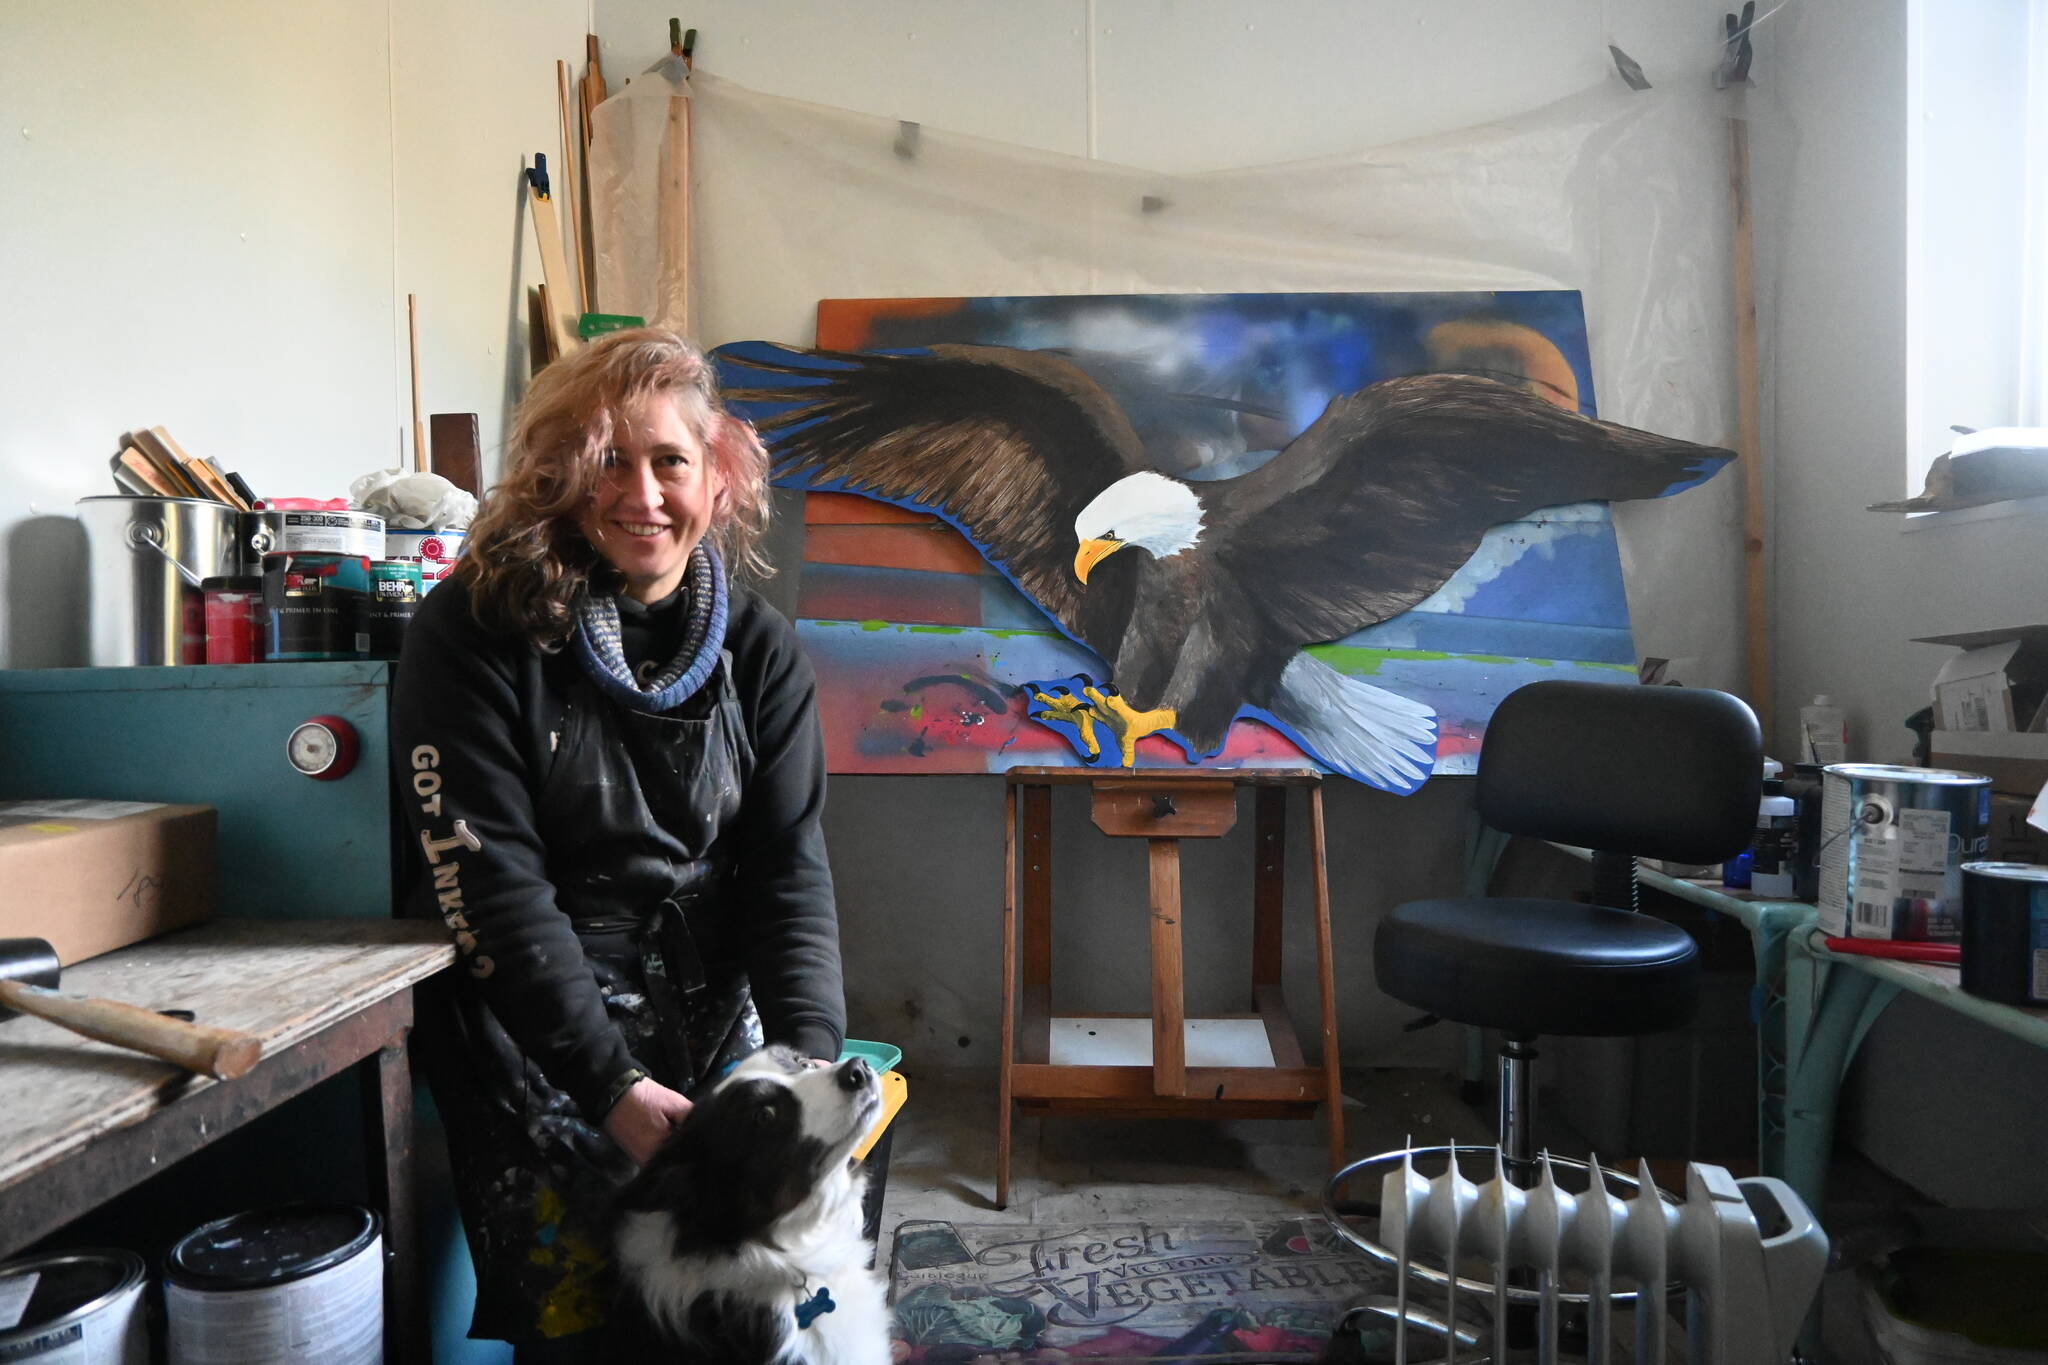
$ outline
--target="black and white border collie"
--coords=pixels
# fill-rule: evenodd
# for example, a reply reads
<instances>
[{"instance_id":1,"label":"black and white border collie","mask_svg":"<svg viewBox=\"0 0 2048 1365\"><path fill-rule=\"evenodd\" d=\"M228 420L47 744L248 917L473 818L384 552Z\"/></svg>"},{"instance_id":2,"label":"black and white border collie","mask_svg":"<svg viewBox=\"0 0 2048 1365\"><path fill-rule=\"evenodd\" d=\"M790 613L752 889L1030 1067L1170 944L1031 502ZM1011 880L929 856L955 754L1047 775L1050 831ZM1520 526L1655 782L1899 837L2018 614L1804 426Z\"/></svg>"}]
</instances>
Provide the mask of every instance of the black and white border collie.
<instances>
[{"instance_id":1,"label":"black and white border collie","mask_svg":"<svg viewBox=\"0 0 2048 1365\"><path fill-rule=\"evenodd\" d=\"M788 1049L771 1046L746 1058L687 1114L660 1150L621 1194L615 1209L614 1252L622 1292L614 1337L623 1361L714 1361L724 1365L868 1365L890 1361L890 1334L883 1283L869 1266L873 1246L862 1236L865 1175L856 1172L850 1155L880 1114L880 1082L870 1065L857 1057L826 1067L810 1066Z\"/></svg>"}]
</instances>

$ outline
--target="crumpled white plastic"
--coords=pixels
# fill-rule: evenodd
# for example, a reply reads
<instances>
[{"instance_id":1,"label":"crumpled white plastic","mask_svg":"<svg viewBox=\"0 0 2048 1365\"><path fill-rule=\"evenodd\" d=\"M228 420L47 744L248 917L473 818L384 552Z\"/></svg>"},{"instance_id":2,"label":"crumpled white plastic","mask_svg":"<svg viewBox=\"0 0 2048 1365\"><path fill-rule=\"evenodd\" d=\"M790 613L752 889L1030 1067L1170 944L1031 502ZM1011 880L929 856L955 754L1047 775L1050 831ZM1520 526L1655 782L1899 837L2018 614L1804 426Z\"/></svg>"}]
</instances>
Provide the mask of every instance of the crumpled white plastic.
<instances>
[{"instance_id":1,"label":"crumpled white plastic","mask_svg":"<svg viewBox=\"0 0 2048 1365\"><path fill-rule=\"evenodd\" d=\"M476 514L477 499L441 475L387 469L370 472L351 482L350 497L357 506L384 517L387 529L429 529L447 531L466 529Z\"/></svg>"}]
</instances>

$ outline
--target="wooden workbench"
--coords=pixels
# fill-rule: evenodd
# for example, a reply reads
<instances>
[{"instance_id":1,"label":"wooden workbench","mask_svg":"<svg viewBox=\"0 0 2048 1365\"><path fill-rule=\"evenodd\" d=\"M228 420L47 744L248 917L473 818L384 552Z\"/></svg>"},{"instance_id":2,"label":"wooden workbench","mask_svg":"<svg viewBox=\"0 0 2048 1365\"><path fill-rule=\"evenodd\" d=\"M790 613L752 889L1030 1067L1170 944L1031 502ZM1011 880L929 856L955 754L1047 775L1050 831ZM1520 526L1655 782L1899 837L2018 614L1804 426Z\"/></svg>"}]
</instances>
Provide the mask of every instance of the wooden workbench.
<instances>
[{"instance_id":1,"label":"wooden workbench","mask_svg":"<svg viewBox=\"0 0 2048 1365\"><path fill-rule=\"evenodd\" d=\"M405 1044L413 1019L412 987L453 963L453 948L440 924L367 919L235 920L200 925L65 968L61 988L157 1008L190 1009L201 1023L251 1032L264 1040L263 1059L248 1074L228 1082L193 1076L153 1058L100 1044L26 1016L0 1022L0 1258L11 1254L324 1080L361 1063L369 1124L383 1141L369 1144L371 1199L386 1217L386 1356L396 1362L427 1360L412 1171L412 1086Z\"/></svg>"}]
</instances>

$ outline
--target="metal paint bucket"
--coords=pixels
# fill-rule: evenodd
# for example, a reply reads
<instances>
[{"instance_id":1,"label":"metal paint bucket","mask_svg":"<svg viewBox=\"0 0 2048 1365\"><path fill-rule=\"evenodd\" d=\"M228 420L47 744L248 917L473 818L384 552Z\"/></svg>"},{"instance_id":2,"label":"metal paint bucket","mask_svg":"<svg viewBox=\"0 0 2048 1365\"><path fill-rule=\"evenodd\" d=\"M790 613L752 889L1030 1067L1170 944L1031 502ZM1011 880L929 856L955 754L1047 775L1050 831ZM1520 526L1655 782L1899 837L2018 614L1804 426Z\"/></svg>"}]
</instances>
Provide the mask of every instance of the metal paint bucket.
<instances>
[{"instance_id":1,"label":"metal paint bucket","mask_svg":"<svg viewBox=\"0 0 2048 1365\"><path fill-rule=\"evenodd\" d=\"M383 557L394 560L416 560L420 564L424 588L429 590L452 570L456 559L461 554L466 537L465 530L438 531L434 530L393 529L386 532Z\"/></svg>"},{"instance_id":2,"label":"metal paint bucket","mask_svg":"<svg viewBox=\"0 0 2048 1365\"><path fill-rule=\"evenodd\" d=\"M1836 764L1824 768L1819 891L1816 922L1825 933L1836 936L1925 941L1954 941L1962 933L1962 864L1981 856L1987 847L1992 779L1975 773L1873 764Z\"/></svg>"},{"instance_id":3,"label":"metal paint bucket","mask_svg":"<svg viewBox=\"0 0 2048 1365\"><path fill-rule=\"evenodd\" d=\"M370 588L370 561L354 555L277 553L265 556L263 572L263 601L266 619L265 658L270 661L339 660L360 658L368 651L363 626L364 607Z\"/></svg>"},{"instance_id":4,"label":"metal paint bucket","mask_svg":"<svg viewBox=\"0 0 2048 1365\"><path fill-rule=\"evenodd\" d=\"M291 1361L295 1365L381 1365L383 1328L383 1256L378 1215L358 1206L305 1206L247 1212L204 1225L176 1243L166 1257L165 1299L169 1323L169 1365L240 1365L253 1361Z\"/></svg>"},{"instance_id":5,"label":"metal paint bucket","mask_svg":"<svg viewBox=\"0 0 2048 1365\"><path fill-rule=\"evenodd\" d=\"M266 509L238 514L242 560L247 572L260 572L265 556L276 553L345 554L376 560L386 557L384 547L385 524L382 516L364 511Z\"/></svg>"},{"instance_id":6,"label":"metal paint bucket","mask_svg":"<svg viewBox=\"0 0 2048 1365\"><path fill-rule=\"evenodd\" d=\"M149 1359L149 1336L143 1298L145 1268L140 1256L122 1249L95 1249L32 1257L0 1265L0 1307L12 1325L0 1332L0 1361L31 1362L35 1365L145 1365Z\"/></svg>"},{"instance_id":7,"label":"metal paint bucket","mask_svg":"<svg viewBox=\"0 0 2048 1365\"><path fill-rule=\"evenodd\" d=\"M1974 862L1963 865L1964 899L1961 982L1964 991L2015 1006L2032 1007L2048 1006L2048 866L2013 863Z\"/></svg>"},{"instance_id":8,"label":"metal paint bucket","mask_svg":"<svg viewBox=\"0 0 2048 1365\"><path fill-rule=\"evenodd\" d=\"M234 509L207 500L110 495L80 498L75 506L88 543L90 663L95 666L200 664L205 662L203 580L236 572L238 561Z\"/></svg>"}]
</instances>

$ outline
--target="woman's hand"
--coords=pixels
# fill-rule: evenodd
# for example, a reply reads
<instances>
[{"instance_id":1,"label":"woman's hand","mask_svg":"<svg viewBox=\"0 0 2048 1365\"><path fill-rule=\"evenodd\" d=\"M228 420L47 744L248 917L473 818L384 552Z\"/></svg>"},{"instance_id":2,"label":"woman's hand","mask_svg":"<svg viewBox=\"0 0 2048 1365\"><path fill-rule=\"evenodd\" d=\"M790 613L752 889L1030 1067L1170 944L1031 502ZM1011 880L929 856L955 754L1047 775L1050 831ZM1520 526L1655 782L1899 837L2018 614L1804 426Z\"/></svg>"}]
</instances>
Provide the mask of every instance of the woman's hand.
<instances>
[{"instance_id":1,"label":"woman's hand","mask_svg":"<svg viewBox=\"0 0 2048 1365\"><path fill-rule=\"evenodd\" d=\"M642 1078L629 1087L607 1114L603 1122L604 1131L637 1164L644 1166L666 1139L673 1125L680 1122L693 1106L683 1095L649 1078Z\"/></svg>"}]
</instances>

